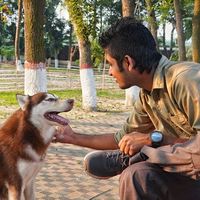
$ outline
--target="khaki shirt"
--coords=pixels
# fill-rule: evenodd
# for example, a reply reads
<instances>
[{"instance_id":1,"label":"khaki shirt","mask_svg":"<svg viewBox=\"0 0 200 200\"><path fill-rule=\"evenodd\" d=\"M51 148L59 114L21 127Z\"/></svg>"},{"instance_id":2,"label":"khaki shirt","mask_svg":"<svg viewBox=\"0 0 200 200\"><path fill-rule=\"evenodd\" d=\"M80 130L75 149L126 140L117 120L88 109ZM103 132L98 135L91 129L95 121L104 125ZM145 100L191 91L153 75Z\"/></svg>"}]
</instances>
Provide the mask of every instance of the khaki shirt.
<instances>
[{"instance_id":1,"label":"khaki shirt","mask_svg":"<svg viewBox=\"0 0 200 200\"><path fill-rule=\"evenodd\" d=\"M143 89L140 90L140 94L138 99L134 105L132 112L124 124L121 130L115 134L115 139L118 143L124 135L134 131L137 131L145 133L149 133L155 129L163 132L164 134L173 135L176 137L182 137L189 138L192 136L196 135L198 130L200 130L200 64L192 62L187 62L177 63L170 61L163 55L154 74L152 91L149 93Z\"/></svg>"}]
</instances>

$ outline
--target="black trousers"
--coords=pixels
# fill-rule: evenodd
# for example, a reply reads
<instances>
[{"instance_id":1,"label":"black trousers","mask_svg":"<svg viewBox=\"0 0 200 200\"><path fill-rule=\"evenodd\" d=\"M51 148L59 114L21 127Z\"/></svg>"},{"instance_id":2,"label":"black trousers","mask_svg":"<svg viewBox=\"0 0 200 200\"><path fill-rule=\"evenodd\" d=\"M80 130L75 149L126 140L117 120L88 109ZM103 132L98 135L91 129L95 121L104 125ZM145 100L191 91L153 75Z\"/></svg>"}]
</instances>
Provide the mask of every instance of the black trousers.
<instances>
[{"instance_id":1,"label":"black trousers","mask_svg":"<svg viewBox=\"0 0 200 200\"><path fill-rule=\"evenodd\" d=\"M120 186L119 190L120 196L120 200L200 200L200 180L197 181L190 178L177 173L171 173L163 171L162 168L157 165L153 164L144 161L131 165L122 172L119 182Z\"/></svg>"}]
</instances>

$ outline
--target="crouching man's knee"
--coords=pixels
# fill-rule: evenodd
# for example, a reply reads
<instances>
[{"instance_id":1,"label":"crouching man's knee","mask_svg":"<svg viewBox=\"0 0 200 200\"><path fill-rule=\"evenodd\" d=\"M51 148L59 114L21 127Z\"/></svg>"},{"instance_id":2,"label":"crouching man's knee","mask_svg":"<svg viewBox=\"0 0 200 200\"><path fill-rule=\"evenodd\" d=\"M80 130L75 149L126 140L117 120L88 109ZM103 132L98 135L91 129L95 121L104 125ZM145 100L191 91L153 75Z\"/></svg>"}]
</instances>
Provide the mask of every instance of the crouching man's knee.
<instances>
[{"instance_id":1,"label":"crouching man's knee","mask_svg":"<svg viewBox=\"0 0 200 200\"><path fill-rule=\"evenodd\" d=\"M159 178L158 178L161 173L161 169L157 166L144 161L145 162L134 163L136 164L131 165L123 171L120 177L119 183L120 185L119 191L121 200L142 200L147 199L145 200L156 199L162 199L165 194L167 192L164 186L162 189L161 186L159 182Z\"/></svg>"}]
</instances>

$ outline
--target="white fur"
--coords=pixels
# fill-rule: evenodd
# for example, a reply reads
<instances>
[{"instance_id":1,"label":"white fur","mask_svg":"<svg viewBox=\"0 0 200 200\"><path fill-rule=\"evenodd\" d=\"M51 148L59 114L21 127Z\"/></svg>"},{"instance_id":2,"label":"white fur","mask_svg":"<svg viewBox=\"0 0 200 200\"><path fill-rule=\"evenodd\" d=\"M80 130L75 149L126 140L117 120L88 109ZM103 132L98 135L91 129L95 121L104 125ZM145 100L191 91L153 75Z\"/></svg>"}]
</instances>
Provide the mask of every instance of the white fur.
<instances>
[{"instance_id":1,"label":"white fur","mask_svg":"<svg viewBox=\"0 0 200 200\"><path fill-rule=\"evenodd\" d=\"M34 183L36 175L37 175L41 168L43 163L43 159L42 161L34 162L28 161L21 159L19 161L18 159L17 167L19 172L21 176L23 181L22 186L22 192L21 199L32 200L36 199L35 198L35 188Z\"/></svg>"},{"instance_id":2,"label":"white fur","mask_svg":"<svg viewBox=\"0 0 200 200\"><path fill-rule=\"evenodd\" d=\"M32 159L37 162L41 161L41 155L38 155L35 150L30 146L32 145L28 145L24 151L28 154L31 158Z\"/></svg>"}]
</instances>

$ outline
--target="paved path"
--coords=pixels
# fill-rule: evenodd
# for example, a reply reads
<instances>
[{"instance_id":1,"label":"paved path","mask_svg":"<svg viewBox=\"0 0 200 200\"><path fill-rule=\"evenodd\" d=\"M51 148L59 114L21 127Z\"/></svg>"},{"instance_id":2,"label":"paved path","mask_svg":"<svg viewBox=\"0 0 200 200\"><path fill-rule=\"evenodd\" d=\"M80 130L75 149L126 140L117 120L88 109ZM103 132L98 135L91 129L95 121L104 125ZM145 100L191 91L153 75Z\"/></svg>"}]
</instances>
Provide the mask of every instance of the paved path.
<instances>
[{"instance_id":1,"label":"paved path","mask_svg":"<svg viewBox=\"0 0 200 200\"><path fill-rule=\"evenodd\" d=\"M114 177L107 180L99 180L92 178L85 174L83 167L83 157L89 152L93 150L76 146L67 144L56 144L51 144L47 154L45 165L39 173L36 179L36 199L41 200L119 200L118 193L118 182L119 176ZM88 134L99 134L116 132L121 126L126 118L127 113L114 113L108 115L86 119L77 119L71 120L71 126L76 130L83 133Z\"/></svg>"}]
</instances>

